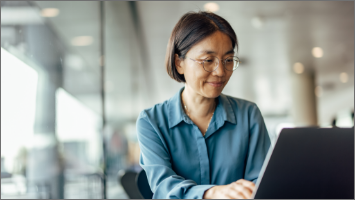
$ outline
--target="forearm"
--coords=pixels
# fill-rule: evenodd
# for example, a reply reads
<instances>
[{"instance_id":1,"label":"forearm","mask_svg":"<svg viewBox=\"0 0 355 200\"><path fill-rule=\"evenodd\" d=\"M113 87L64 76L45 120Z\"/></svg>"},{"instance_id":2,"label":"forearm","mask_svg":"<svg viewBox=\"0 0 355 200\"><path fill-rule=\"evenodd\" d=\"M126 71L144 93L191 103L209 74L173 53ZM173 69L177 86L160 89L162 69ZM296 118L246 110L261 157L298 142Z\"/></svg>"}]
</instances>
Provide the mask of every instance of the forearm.
<instances>
[{"instance_id":1,"label":"forearm","mask_svg":"<svg viewBox=\"0 0 355 200\"><path fill-rule=\"evenodd\" d=\"M203 199L213 199L213 196L215 192L215 187L217 186L214 186L210 188L205 191L203 195Z\"/></svg>"},{"instance_id":2,"label":"forearm","mask_svg":"<svg viewBox=\"0 0 355 200\"><path fill-rule=\"evenodd\" d=\"M185 180L177 179L177 177L174 177L170 178L170 177L165 180L160 183L161 184L156 185L154 194L153 198L160 199L202 199L205 192L205 191L214 186L215 185L197 185L194 181L190 180Z\"/></svg>"}]
</instances>

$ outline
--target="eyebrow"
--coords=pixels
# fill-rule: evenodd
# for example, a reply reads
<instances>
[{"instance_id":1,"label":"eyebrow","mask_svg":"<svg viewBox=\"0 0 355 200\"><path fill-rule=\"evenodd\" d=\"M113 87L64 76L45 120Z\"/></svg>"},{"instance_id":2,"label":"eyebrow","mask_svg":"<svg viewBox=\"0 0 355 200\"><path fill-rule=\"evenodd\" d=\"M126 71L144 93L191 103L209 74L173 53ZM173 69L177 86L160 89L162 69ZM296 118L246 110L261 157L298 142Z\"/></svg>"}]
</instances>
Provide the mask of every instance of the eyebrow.
<instances>
[{"instance_id":1,"label":"eyebrow","mask_svg":"<svg viewBox=\"0 0 355 200\"><path fill-rule=\"evenodd\" d=\"M216 52L209 50L204 50L202 51L201 52L201 53L208 54L216 54ZM233 54L235 53L234 49L232 49L228 51L223 55L225 55L234 53Z\"/></svg>"}]
</instances>

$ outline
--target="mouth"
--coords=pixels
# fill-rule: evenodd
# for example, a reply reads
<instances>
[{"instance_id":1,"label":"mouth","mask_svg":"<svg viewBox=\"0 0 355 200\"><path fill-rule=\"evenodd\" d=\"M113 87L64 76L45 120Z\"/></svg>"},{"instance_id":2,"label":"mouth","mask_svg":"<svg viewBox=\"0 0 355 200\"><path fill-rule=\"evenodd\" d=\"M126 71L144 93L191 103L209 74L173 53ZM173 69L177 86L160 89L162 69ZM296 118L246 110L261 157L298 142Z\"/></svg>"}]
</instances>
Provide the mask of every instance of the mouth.
<instances>
[{"instance_id":1,"label":"mouth","mask_svg":"<svg viewBox=\"0 0 355 200\"><path fill-rule=\"evenodd\" d=\"M222 87L223 86L225 82L207 82L208 84L214 87Z\"/></svg>"}]
</instances>

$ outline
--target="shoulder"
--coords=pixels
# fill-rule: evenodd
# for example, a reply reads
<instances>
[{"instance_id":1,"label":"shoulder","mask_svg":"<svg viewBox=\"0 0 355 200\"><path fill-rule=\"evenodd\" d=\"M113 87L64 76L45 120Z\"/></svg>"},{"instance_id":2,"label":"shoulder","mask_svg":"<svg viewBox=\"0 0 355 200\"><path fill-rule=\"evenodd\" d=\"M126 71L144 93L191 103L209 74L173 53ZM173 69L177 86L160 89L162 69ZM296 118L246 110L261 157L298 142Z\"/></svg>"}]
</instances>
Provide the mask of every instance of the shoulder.
<instances>
[{"instance_id":1,"label":"shoulder","mask_svg":"<svg viewBox=\"0 0 355 200\"><path fill-rule=\"evenodd\" d=\"M168 100L164 101L164 102L156 104L153 106L149 108L147 108L141 111L137 119L136 124L137 127L143 126L147 126L147 125L155 127L166 126L167 120L168 122L169 107Z\"/></svg>"},{"instance_id":2,"label":"shoulder","mask_svg":"<svg viewBox=\"0 0 355 200\"><path fill-rule=\"evenodd\" d=\"M229 96L230 95L221 94L221 98L228 101L230 103L233 110L244 111L249 111L253 110L258 109L257 105L254 102L247 100L235 97Z\"/></svg>"},{"instance_id":3,"label":"shoulder","mask_svg":"<svg viewBox=\"0 0 355 200\"><path fill-rule=\"evenodd\" d=\"M153 106L149 108L147 108L141 111L138 117L138 119L143 118L154 118L166 116L168 112L168 100L165 101L161 103L156 104Z\"/></svg>"},{"instance_id":4,"label":"shoulder","mask_svg":"<svg viewBox=\"0 0 355 200\"><path fill-rule=\"evenodd\" d=\"M229 101L232 108L236 117L236 119L243 123L243 121L249 126L252 128L256 126L264 126L264 120L261 112L256 103L247 100L229 96L230 95L224 95L227 100Z\"/></svg>"},{"instance_id":5,"label":"shoulder","mask_svg":"<svg viewBox=\"0 0 355 200\"><path fill-rule=\"evenodd\" d=\"M153 106L149 108L142 110L139 115L136 122L136 128L138 140L140 142L154 141L158 142L162 142L165 147L167 148L164 142L166 135L168 132L169 123L168 122L168 101L164 101L164 102L156 104Z\"/></svg>"}]
</instances>

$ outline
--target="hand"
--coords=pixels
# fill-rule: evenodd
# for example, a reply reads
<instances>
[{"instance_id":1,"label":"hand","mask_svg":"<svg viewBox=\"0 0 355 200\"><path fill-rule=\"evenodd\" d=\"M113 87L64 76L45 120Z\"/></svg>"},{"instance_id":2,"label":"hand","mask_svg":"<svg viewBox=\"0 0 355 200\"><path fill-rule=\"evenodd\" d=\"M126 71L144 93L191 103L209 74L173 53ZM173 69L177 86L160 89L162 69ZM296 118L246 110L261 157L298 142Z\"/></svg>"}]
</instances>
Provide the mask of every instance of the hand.
<instances>
[{"instance_id":1,"label":"hand","mask_svg":"<svg viewBox=\"0 0 355 200\"><path fill-rule=\"evenodd\" d=\"M253 191L255 189L255 185L253 182L242 179L239 179L239 180L230 184L226 185L216 186L212 187L205 192L203 198L206 199L250 199Z\"/></svg>"}]
</instances>

